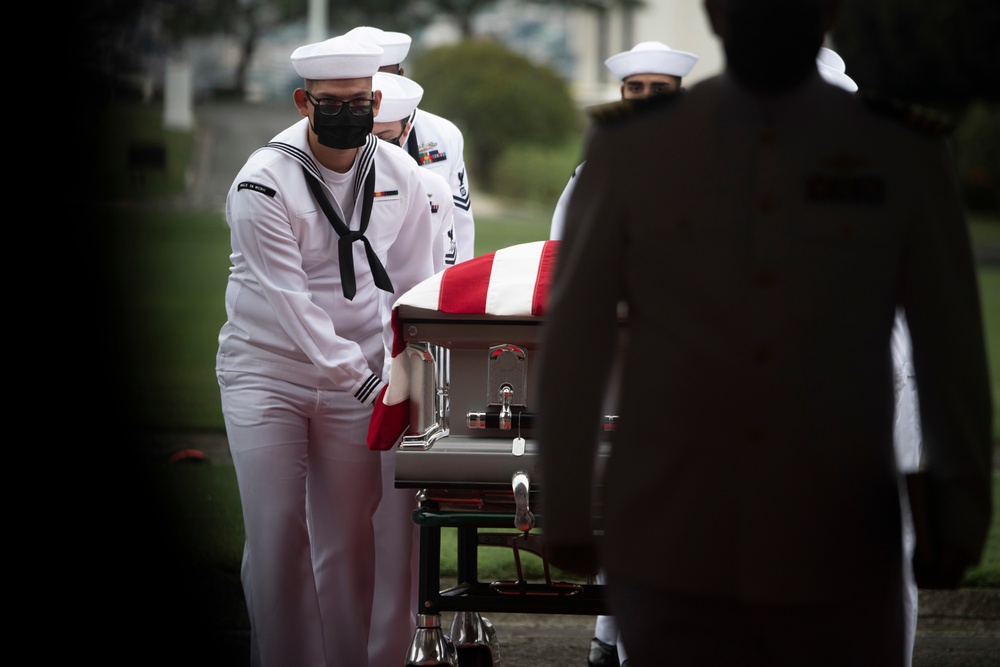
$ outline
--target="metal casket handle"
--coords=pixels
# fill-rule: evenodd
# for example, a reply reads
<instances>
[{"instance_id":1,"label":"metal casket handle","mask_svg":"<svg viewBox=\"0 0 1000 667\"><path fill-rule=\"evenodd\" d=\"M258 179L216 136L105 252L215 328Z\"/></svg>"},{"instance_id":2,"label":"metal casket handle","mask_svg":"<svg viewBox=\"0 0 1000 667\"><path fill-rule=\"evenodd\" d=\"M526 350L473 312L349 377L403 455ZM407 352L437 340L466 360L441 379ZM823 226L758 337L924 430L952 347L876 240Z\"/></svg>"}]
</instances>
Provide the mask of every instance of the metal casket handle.
<instances>
[{"instance_id":1,"label":"metal casket handle","mask_svg":"<svg viewBox=\"0 0 1000 667\"><path fill-rule=\"evenodd\" d=\"M527 473L523 471L516 471L512 478L512 485L515 502L515 515L514 524L517 529L526 532L530 531L534 526L534 517L529 507L529 497L530 485Z\"/></svg>"}]
</instances>

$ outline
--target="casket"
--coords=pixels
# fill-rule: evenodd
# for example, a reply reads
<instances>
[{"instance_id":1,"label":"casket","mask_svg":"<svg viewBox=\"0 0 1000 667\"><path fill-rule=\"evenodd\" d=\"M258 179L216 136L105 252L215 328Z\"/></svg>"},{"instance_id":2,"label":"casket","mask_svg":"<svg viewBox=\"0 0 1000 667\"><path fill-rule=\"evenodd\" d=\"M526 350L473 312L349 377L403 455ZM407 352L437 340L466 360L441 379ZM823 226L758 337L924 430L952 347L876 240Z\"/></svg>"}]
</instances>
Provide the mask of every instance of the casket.
<instances>
[{"instance_id":1,"label":"casket","mask_svg":"<svg viewBox=\"0 0 1000 667\"><path fill-rule=\"evenodd\" d=\"M540 347L546 295L558 242L550 241L513 246L451 267L399 297L392 311L394 338L390 386L376 406L368 446L381 450L393 443L396 488L415 489L414 522L421 527L420 576L420 615L433 615L441 611L474 612L486 611L599 614L606 611L601 586L588 582L552 582L546 565L546 581L479 582L475 550L480 546L501 546L545 556L536 528L544 529L544 484L537 455L534 379L544 351ZM458 587L440 589L440 528L458 528ZM599 481L617 417L608 414L604 426L607 438L595 463ZM495 534L483 529L515 529Z\"/></svg>"},{"instance_id":2,"label":"casket","mask_svg":"<svg viewBox=\"0 0 1000 667\"><path fill-rule=\"evenodd\" d=\"M393 308L393 356L389 390L376 406L368 445L382 450L395 443L395 483L398 488L424 489L470 507L475 501L485 507L512 497L512 479L519 474L525 475L533 498L541 489L536 440L537 413L533 409L534 378L543 353L540 343L549 279L554 268L557 240L517 245L450 267L401 296ZM604 433L612 436L617 418L612 413L604 416ZM598 479L611 441L603 443L597 462Z\"/></svg>"},{"instance_id":3,"label":"casket","mask_svg":"<svg viewBox=\"0 0 1000 667\"><path fill-rule=\"evenodd\" d=\"M458 491L510 491L512 478L519 472L527 475L535 491L539 477L536 436L537 413L533 409L533 382L542 352L538 343L543 317L454 314L403 305L397 310L410 361L410 425L396 451L396 486L403 488L431 488ZM447 357L448 378L441 378L441 357ZM613 429L615 416L606 416L606 428Z\"/></svg>"}]
</instances>

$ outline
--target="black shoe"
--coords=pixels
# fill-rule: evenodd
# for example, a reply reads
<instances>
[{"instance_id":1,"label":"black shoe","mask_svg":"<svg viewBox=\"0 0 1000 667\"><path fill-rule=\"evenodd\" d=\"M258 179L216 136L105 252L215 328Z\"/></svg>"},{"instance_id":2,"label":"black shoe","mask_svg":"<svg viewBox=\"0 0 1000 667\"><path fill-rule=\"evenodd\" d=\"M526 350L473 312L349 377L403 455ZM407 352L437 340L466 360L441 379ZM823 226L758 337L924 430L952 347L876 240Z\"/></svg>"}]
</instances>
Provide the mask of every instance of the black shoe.
<instances>
[{"instance_id":1,"label":"black shoe","mask_svg":"<svg viewBox=\"0 0 1000 667\"><path fill-rule=\"evenodd\" d=\"M617 645L604 643L595 637L591 640L588 659L588 667L619 667L619 662L617 649Z\"/></svg>"}]
</instances>

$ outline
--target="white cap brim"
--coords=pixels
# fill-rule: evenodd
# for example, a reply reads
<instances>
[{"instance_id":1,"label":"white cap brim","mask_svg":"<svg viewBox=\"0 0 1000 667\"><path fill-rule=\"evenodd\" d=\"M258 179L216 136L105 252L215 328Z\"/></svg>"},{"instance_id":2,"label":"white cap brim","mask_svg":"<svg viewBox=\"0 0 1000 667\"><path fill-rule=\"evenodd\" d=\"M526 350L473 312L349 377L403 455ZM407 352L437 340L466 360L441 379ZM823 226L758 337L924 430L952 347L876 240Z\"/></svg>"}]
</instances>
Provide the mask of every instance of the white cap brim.
<instances>
[{"instance_id":1,"label":"white cap brim","mask_svg":"<svg viewBox=\"0 0 1000 667\"><path fill-rule=\"evenodd\" d=\"M836 70L821 63L817 63L817 67L822 78L827 82L843 89L849 92L856 92L859 87L853 80L844 73Z\"/></svg>"},{"instance_id":2,"label":"white cap brim","mask_svg":"<svg viewBox=\"0 0 1000 667\"><path fill-rule=\"evenodd\" d=\"M344 36L362 43L375 45L383 48L383 54L379 64L380 67L402 63L408 53L411 43L410 35L400 32L384 31L378 28L367 26L359 26L347 32Z\"/></svg>"},{"instance_id":3,"label":"white cap brim","mask_svg":"<svg viewBox=\"0 0 1000 667\"><path fill-rule=\"evenodd\" d=\"M415 82L403 76L382 72L376 72L372 78L372 86L374 90L381 90L382 95L378 113L374 118L374 122L380 123L397 121L409 118L421 100L423 93L423 88Z\"/></svg>"},{"instance_id":4,"label":"white cap brim","mask_svg":"<svg viewBox=\"0 0 1000 667\"><path fill-rule=\"evenodd\" d=\"M350 79L371 77L378 69L383 50L378 46L360 43L343 37L335 37L324 41L299 47L291 54L291 60L296 73L304 79L317 80Z\"/></svg>"},{"instance_id":5,"label":"white cap brim","mask_svg":"<svg viewBox=\"0 0 1000 667\"><path fill-rule=\"evenodd\" d=\"M605 65L617 79L623 80L627 77L637 74L660 74L681 77L687 76L698 61L698 57L692 53L672 49L659 42L644 42L637 45L631 50L614 55L605 60Z\"/></svg>"},{"instance_id":6,"label":"white cap brim","mask_svg":"<svg viewBox=\"0 0 1000 667\"><path fill-rule=\"evenodd\" d=\"M846 73L846 64L842 57L835 51L826 47L820 47L817 57L817 62L842 73Z\"/></svg>"}]
</instances>

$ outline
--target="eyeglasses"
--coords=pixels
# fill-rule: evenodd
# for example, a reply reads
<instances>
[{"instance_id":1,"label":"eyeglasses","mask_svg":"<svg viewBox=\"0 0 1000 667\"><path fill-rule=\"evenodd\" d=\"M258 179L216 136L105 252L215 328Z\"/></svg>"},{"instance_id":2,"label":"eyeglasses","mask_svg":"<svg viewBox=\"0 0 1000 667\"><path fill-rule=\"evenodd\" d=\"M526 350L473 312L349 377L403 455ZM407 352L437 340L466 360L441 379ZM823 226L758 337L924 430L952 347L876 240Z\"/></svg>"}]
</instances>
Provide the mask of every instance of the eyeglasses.
<instances>
[{"instance_id":1,"label":"eyeglasses","mask_svg":"<svg viewBox=\"0 0 1000 667\"><path fill-rule=\"evenodd\" d=\"M370 99L362 98L357 98L345 101L332 98L316 98L309 91L305 91L307 98L316 108L320 114L327 116L334 116L339 114L346 106L352 115L359 116L363 116L369 114L372 109L374 101L374 92L372 92Z\"/></svg>"}]
</instances>

